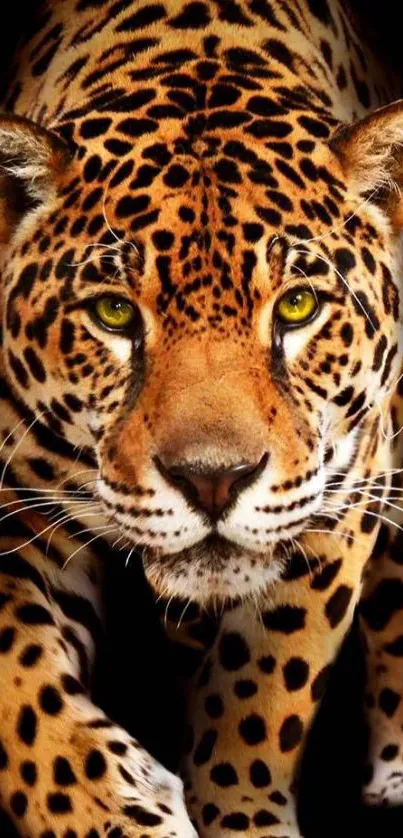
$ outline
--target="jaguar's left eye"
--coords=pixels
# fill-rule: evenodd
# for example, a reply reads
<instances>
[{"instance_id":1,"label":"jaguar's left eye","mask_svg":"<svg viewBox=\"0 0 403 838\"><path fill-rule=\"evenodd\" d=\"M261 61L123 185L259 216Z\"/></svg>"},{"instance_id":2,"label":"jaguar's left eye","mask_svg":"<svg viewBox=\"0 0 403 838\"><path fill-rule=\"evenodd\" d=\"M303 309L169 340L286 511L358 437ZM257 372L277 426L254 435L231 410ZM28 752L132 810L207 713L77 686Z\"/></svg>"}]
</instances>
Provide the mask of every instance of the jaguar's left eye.
<instances>
[{"instance_id":1,"label":"jaguar's left eye","mask_svg":"<svg viewBox=\"0 0 403 838\"><path fill-rule=\"evenodd\" d=\"M276 307L276 313L277 317L284 325L293 326L303 325L313 319L319 308L317 297L313 291L305 288L297 288L288 292L281 297Z\"/></svg>"},{"instance_id":2,"label":"jaguar's left eye","mask_svg":"<svg viewBox=\"0 0 403 838\"><path fill-rule=\"evenodd\" d=\"M120 332L127 331L136 318L136 308L130 303L122 298L110 296L105 296L97 299L93 307L93 312L96 320L104 327L110 330Z\"/></svg>"}]
</instances>

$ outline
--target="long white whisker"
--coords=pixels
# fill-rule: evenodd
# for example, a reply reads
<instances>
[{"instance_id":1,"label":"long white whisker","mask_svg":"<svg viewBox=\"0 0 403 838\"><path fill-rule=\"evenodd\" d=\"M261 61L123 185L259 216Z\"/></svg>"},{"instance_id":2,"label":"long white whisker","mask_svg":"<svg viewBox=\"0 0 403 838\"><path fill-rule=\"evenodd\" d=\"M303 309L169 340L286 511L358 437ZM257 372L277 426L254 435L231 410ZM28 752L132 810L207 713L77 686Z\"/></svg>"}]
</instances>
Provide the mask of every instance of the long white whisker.
<instances>
[{"instance_id":1,"label":"long white whisker","mask_svg":"<svg viewBox=\"0 0 403 838\"><path fill-rule=\"evenodd\" d=\"M179 618L179 620L176 627L177 629L178 630L184 618L185 614L191 603L191 599L189 598Z\"/></svg>"},{"instance_id":2,"label":"long white whisker","mask_svg":"<svg viewBox=\"0 0 403 838\"><path fill-rule=\"evenodd\" d=\"M318 299L317 292L311 280L303 269L296 265L292 265L292 270L294 271L298 271L307 281L310 287L315 298L317 305L318 303Z\"/></svg>"},{"instance_id":3,"label":"long white whisker","mask_svg":"<svg viewBox=\"0 0 403 838\"><path fill-rule=\"evenodd\" d=\"M403 430L403 423L397 431L387 434L385 420L384 416L383 407L379 399L376 399L375 407L379 410L380 420L380 431L383 438L385 442L391 442L401 434ZM391 417L389 413L388 418L390 422Z\"/></svg>"},{"instance_id":4,"label":"long white whisker","mask_svg":"<svg viewBox=\"0 0 403 838\"><path fill-rule=\"evenodd\" d=\"M43 497L40 495L33 495L35 496L21 498L17 498L5 504L0 504L0 511L4 510L13 506L18 506L18 511L26 509L25 504L35 501L38 503L47 502L55 505L59 505L63 502L64 505L71 503L73 501L84 503L90 500L92 498L74 499L75 498L70 499L68 498L64 499L58 496L47 496Z\"/></svg>"},{"instance_id":5,"label":"long white whisker","mask_svg":"<svg viewBox=\"0 0 403 838\"><path fill-rule=\"evenodd\" d=\"M110 186L111 181L115 173L112 172L108 181L105 189L103 194L102 203L102 213L107 227L109 231L117 243L122 245L128 244L134 251L139 256L139 251L134 242L130 241L126 242L117 235L111 226L107 217L106 210L106 202L108 193Z\"/></svg>"},{"instance_id":6,"label":"long white whisker","mask_svg":"<svg viewBox=\"0 0 403 838\"><path fill-rule=\"evenodd\" d=\"M292 538L290 539L292 546L296 547L296 549L300 551L303 556L307 566L310 580L312 580L313 575L311 566L308 559L305 549L297 539Z\"/></svg>"},{"instance_id":7,"label":"long white whisker","mask_svg":"<svg viewBox=\"0 0 403 838\"><path fill-rule=\"evenodd\" d=\"M2 523L9 518L13 517L21 512L26 512L32 510L43 509L44 507L53 506L55 505L55 501L52 498L51 500L41 501L35 503L27 506L21 506L8 513L0 518L0 523ZM84 500L68 500L70 501L65 501L65 505L69 506L86 504L88 502ZM24 503L20 501L16 502Z\"/></svg>"},{"instance_id":8,"label":"long white whisker","mask_svg":"<svg viewBox=\"0 0 403 838\"><path fill-rule=\"evenodd\" d=\"M355 536L351 536L350 534L345 532L341 532L337 530L322 529L316 528L307 528L304 532L319 534L330 535L336 536L343 538L348 541L354 541L354 542L367 547L367 543L363 539L359 539Z\"/></svg>"},{"instance_id":9,"label":"long white whisker","mask_svg":"<svg viewBox=\"0 0 403 838\"><path fill-rule=\"evenodd\" d=\"M393 509L399 512L403 512L403 506L392 502L393 499L385 498L378 498L374 496L366 494L362 494L362 499L354 503L347 503L337 504L334 500L326 499L326 503L330 504L333 507L341 508L345 510L353 508L365 509L368 504L379 504L383 507L384 505L390 509ZM402 498L397 498L397 500L402 500Z\"/></svg>"},{"instance_id":10,"label":"long white whisker","mask_svg":"<svg viewBox=\"0 0 403 838\"><path fill-rule=\"evenodd\" d=\"M59 487L63 486L63 484L69 481L74 481L79 475L84 474L97 472L99 470L96 468L85 468L87 469L82 469L76 472L72 475L70 473L64 478L59 483L57 487L59 490ZM63 491L65 490L60 490Z\"/></svg>"},{"instance_id":11,"label":"long white whisker","mask_svg":"<svg viewBox=\"0 0 403 838\"><path fill-rule=\"evenodd\" d=\"M347 219L338 225L336 225L330 230L320 235L308 239L296 240L291 243L291 247L302 245L318 241L321 241L325 238L343 229L358 213L362 209L371 201L379 190L378 186L357 208Z\"/></svg>"},{"instance_id":12,"label":"long white whisker","mask_svg":"<svg viewBox=\"0 0 403 838\"><path fill-rule=\"evenodd\" d=\"M58 493L59 497L62 498L66 495L76 495L81 493L80 488L68 490L59 490L56 488L43 488L39 489L31 487L5 487L0 490L2 492L11 494L20 493L18 492L24 493L29 492L46 495L47 493L52 494ZM88 492L82 492L82 494L91 494Z\"/></svg>"},{"instance_id":13,"label":"long white whisker","mask_svg":"<svg viewBox=\"0 0 403 838\"><path fill-rule=\"evenodd\" d=\"M4 465L0 479L0 490L3 486L4 478L8 467L10 464L17 451L35 424L43 418L49 411L42 411L28 426L14 447L10 455L6 461Z\"/></svg>"},{"instance_id":14,"label":"long white whisker","mask_svg":"<svg viewBox=\"0 0 403 838\"><path fill-rule=\"evenodd\" d=\"M88 527L83 529L79 531L73 535L69 536L69 540L77 537L85 533L90 532L96 532L108 528L112 525L109 523L105 524L94 527ZM86 515L80 516L80 521L82 517L89 517L90 513Z\"/></svg>"},{"instance_id":15,"label":"long white whisker","mask_svg":"<svg viewBox=\"0 0 403 838\"><path fill-rule=\"evenodd\" d=\"M361 477L354 477L351 471L347 476L346 472L340 471L331 471L329 476L338 476L346 478L351 477L355 483L366 482L371 482L371 481L392 475L399 474L403 474L403 469L399 468L392 468L387 470L380 472L367 478Z\"/></svg>"},{"instance_id":16,"label":"long white whisker","mask_svg":"<svg viewBox=\"0 0 403 838\"><path fill-rule=\"evenodd\" d=\"M7 435L3 441L2 445L0 447L0 453L1 453L3 449L7 444L8 440L13 437L13 436L20 426L26 422L26 418L24 416Z\"/></svg>"},{"instance_id":17,"label":"long white whisker","mask_svg":"<svg viewBox=\"0 0 403 838\"><path fill-rule=\"evenodd\" d=\"M74 512L74 514L69 513L57 521L52 521L52 526L53 528L48 538L46 548L46 554L48 554L53 537L59 528L73 520L80 521L85 517L97 517L101 515L102 509L93 508L90 504L89 506L84 507L82 511ZM91 512L87 512L88 508L93 510ZM75 537L70 535L69 538Z\"/></svg>"},{"instance_id":18,"label":"long white whisker","mask_svg":"<svg viewBox=\"0 0 403 838\"><path fill-rule=\"evenodd\" d=\"M176 595L172 594L168 601L166 605L164 617L164 626L167 627L168 617L168 613L169 607L171 603L175 596Z\"/></svg>"},{"instance_id":19,"label":"long white whisker","mask_svg":"<svg viewBox=\"0 0 403 838\"><path fill-rule=\"evenodd\" d=\"M11 555L16 552L20 551L24 549L35 541L36 539L41 537L54 526L53 522L46 527L38 533L34 533L32 537L28 540L22 544L21 544L16 547L1 552L0 556Z\"/></svg>"},{"instance_id":20,"label":"long white whisker","mask_svg":"<svg viewBox=\"0 0 403 838\"><path fill-rule=\"evenodd\" d=\"M360 307L374 332L376 332L376 328L372 321L370 316L360 299L351 287L348 282L338 269L327 259L323 256L321 254L315 253L315 256L329 266L336 274L341 280L351 295L355 300L358 306ZM310 256L312 255L309 251L298 250L294 251L297 254Z\"/></svg>"},{"instance_id":21,"label":"long white whisker","mask_svg":"<svg viewBox=\"0 0 403 838\"><path fill-rule=\"evenodd\" d=\"M68 565L74 557L78 553L83 549L88 548L90 544L103 535L116 531L116 526L108 528L105 532L97 534L87 542L85 544L81 545L68 557L66 561L62 567L62 570L65 570Z\"/></svg>"},{"instance_id":22,"label":"long white whisker","mask_svg":"<svg viewBox=\"0 0 403 838\"><path fill-rule=\"evenodd\" d=\"M371 517L373 517L380 521L382 521L399 530L399 531L403 531L403 527L401 526L391 519L383 515L374 512L365 508L365 513ZM361 512L363 507L359 504L355 505L353 504L351 505L346 505L343 507L338 507L339 511L344 511L342 510Z\"/></svg>"},{"instance_id":23,"label":"long white whisker","mask_svg":"<svg viewBox=\"0 0 403 838\"><path fill-rule=\"evenodd\" d=\"M125 568L128 568L130 561L132 555L135 549L135 547L132 547L129 552L126 558L125 563Z\"/></svg>"}]
</instances>

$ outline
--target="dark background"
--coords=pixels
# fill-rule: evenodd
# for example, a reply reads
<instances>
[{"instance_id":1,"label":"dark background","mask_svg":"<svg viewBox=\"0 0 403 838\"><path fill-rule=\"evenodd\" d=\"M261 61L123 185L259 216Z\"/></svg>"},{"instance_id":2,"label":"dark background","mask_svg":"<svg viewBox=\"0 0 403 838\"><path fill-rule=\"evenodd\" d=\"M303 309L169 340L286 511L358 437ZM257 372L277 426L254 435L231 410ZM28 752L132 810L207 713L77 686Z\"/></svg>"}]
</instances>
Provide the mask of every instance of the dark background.
<instances>
[{"instance_id":1,"label":"dark background","mask_svg":"<svg viewBox=\"0 0 403 838\"><path fill-rule=\"evenodd\" d=\"M300 795L300 820L305 838L360 838L401 836L403 829L403 809L367 809L360 806L360 789L366 749L366 730L361 709L365 674L357 628L355 624L345 643L310 737L302 768ZM99 669L98 688L104 708L122 724L141 735L142 742L159 758L174 767L181 726L182 706L170 676L171 662L139 563L133 562L127 571L113 558L106 588L108 607L108 639L102 654L103 667ZM367 0L345 0L354 13L367 38L388 63L403 74L403 30L399 23L398 0L371 2ZM28 30L33 13L41 4L41 0L3 0L0 36L0 96L7 83L7 74L18 37ZM18 838L17 833L0 812L0 838ZM322 4L326 0L310 0L314 4Z\"/></svg>"},{"instance_id":2,"label":"dark background","mask_svg":"<svg viewBox=\"0 0 403 838\"><path fill-rule=\"evenodd\" d=\"M346 8L355 15L359 28L375 50L397 69L403 68L403 45L401 21L401 3L397 0L342 0ZM44 0L1 0L2 19L0 26L0 75L6 69L18 38L21 33L28 30L33 18L44 4ZM310 0L312 7L322 8L325 4L326 0ZM96 14L96 2L94 2L94 14ZM177 0L178 4L183 0Z\"/></svg>"}]
</instances>

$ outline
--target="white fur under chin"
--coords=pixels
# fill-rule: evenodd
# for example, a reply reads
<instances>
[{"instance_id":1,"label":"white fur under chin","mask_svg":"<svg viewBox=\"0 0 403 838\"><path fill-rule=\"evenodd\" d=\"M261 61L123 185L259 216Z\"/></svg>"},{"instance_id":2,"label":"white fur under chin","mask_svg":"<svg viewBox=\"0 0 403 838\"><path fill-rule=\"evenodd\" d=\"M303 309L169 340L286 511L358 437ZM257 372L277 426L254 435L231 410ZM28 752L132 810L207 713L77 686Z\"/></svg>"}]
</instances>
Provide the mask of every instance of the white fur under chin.
<instances>
[{"instance_id":1,"label":"white fur under chin","mask_svg":"<svg viewBox=\"0 0 403 838\"><path fill-rule=\"evenodd\" d=\"M221 604L231 600L258 599L270 589L280 578L286 563L286 558L271 558L265 565L261 558L257 558L255 566L251 565L250 555L239 556L228 560L225 569L215 572L203 566L201 562L196 561L188 564L186 569L181 565L168 568L160 563L146 563L145 570L149 582L158 595L166 597L176 597L185 601L189 600L203 606Z\"/></svg>"}]
</instances>

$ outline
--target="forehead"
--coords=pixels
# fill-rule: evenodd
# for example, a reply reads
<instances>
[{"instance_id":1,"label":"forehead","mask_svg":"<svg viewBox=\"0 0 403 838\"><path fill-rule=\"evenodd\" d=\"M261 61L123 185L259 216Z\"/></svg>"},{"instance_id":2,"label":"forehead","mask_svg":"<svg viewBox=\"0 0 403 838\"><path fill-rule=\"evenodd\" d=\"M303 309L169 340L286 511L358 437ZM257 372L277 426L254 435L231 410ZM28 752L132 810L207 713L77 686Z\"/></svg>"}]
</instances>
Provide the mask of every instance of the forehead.
<instances>
[{"instance_id":1,"label":"forehead","mask_svg":"<svg viewBox=\"0 0 403 838\"><path fill-rule=\"evenodd\" d=\"M215 274L221 275L224 290L231 288L233 278L252 270L257 261L266 259L268 246L273 237L284 237L296 241L311 239L339 224L344 200L344 187L330 151L324 143L306 139L298 141L299 148L288 143L267 143L252 137L240 137L240 131L202 132L196 137L186 137L182 126L170 136L161 130L157 137L144 137L121 162L115 163L107 179L103 173L109 162L100 167L99 143L86 143L84 159L80 163L85 184L74 199L89 214L95 214L98 221L111 227L119 238L138 247L145 267L154 272L156 262L162 285L170 285L170 274L174 271L176 283L185 284L196 274L200 283L207 287Z\"/></svg>"},{"instance_id":2,"label":"forehead","mask_svg":"<svg viewBox=\"0 0 403 838\"><path fill-rule=\"evenodd\" d=\"M129 93L116 76L114 89L100 94L96 80L82 107L66 109L55 128L77 144L82 155L84 179L93 186L102 177L103 200L124 232L150 242L154 224L175 234L188 223L214 231L223 226L230 240L236 226L251 223L302 237L302 226L331 224L341 199L340 169L326 143L336 123L329 109L330 100L322 101L320 92L296 86L293 78L289 89L282 78L262 66L259 71L267 76L258 80L246 72L242 62L234 65L235 55L222 55L219 60L195 60L195 54L185 50L172 50L164 56L157 56L162 69L150 67L148 77L137 78L134 61ZM108 165L116 167L109 178L104 176ZM257 236L258 227L247 232L249 237ZM253 63L252 53L241 58ZM182 66L180 73L171 68Z\"/></svg>"},{"instance_id":3,"label":"forehead","mask_svg":"<svg viewBox=\"0 0 403 838\"><path fill-rule=\"evenodd\" d=\"M161 130L155 138L148 137L134 146L132 152L104 184L104 200L111 204L116 218L134 234L149 230L154 221L181 229L184 224L197 224L202 227L222 225L229 230L240 224L255 222L294 235L299 233L292 227L297 223L331 224L334 216L341 213L337 205L343 202L341 170L327 145L305 137L295 142L267 142L230 130L218 133L203 130L197 137L187 138L183 126L177 126L174 137ZM100 156L90 154L91 146L87 146L87 157L84 167L84 178L93 180L93 167Z\"/></svg>"}]
</instances>

